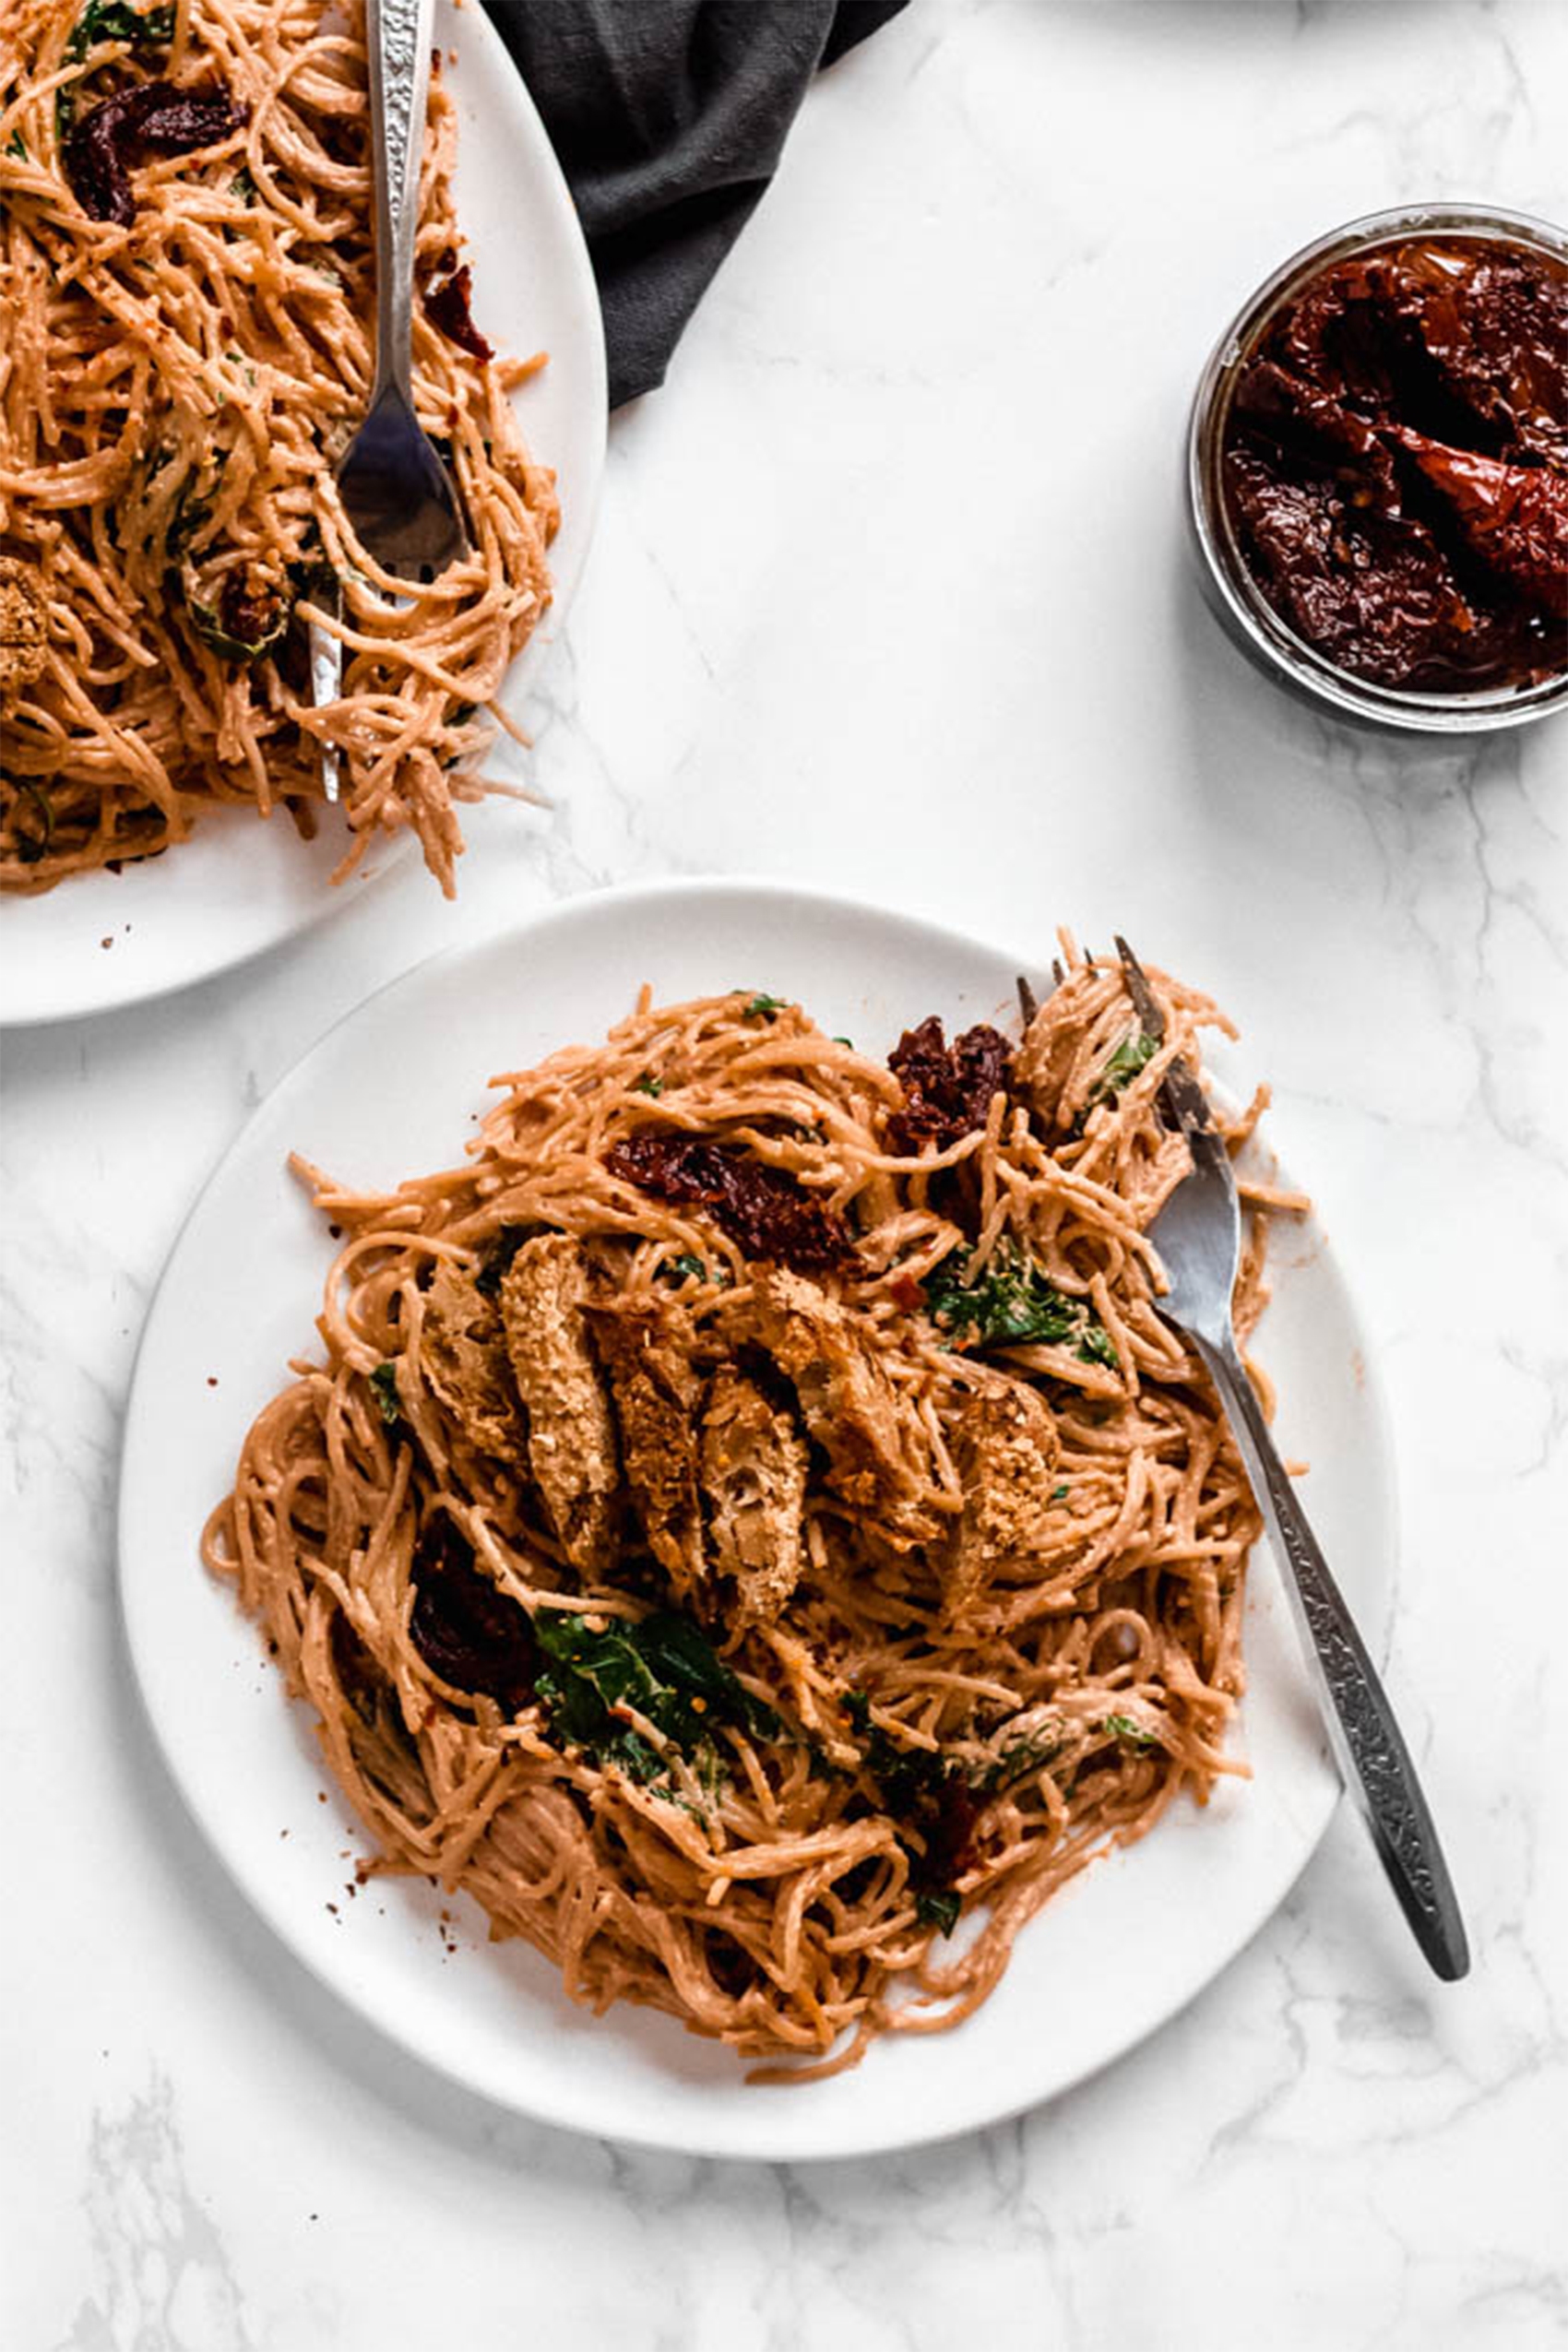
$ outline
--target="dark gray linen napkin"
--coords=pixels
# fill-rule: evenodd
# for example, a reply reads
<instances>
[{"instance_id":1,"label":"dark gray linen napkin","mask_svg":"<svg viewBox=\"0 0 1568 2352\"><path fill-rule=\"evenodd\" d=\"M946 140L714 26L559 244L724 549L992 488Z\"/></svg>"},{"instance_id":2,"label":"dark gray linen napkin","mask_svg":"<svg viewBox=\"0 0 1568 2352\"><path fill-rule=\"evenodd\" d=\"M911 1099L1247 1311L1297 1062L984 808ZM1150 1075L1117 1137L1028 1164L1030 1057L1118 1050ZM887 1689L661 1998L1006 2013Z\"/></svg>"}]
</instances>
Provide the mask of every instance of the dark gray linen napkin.
<instances>
[{"instance_id":1,"label":"dark gray linen napkin","mask_svg":"<svg viewBox=\"0 0 1568 2352\"><path fill-rule=\"evenodd\" d=\"M612 409L659 385L695 308L767 185L811 77L898 12L907 0L488 0L489 12L524 76L568 180L588 240L604 312Z\"/></svg>"}]
</instances>

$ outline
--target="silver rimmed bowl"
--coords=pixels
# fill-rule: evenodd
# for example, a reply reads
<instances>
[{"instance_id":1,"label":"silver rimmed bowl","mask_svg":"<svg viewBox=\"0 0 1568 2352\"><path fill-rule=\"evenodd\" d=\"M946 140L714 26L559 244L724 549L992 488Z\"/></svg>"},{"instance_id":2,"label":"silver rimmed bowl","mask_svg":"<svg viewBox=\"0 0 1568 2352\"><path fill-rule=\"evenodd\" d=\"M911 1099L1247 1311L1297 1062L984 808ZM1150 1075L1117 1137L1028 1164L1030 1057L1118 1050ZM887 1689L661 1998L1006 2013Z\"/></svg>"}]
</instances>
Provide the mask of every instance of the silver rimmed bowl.
<instances>
[{"instance_id":1,"label":"silver rimmed bowl","mask_svg":"<svg viewBox=\"0 0 1568 2352\"><path fill-rule=\"evenodd\" d=\"M1449 735L1518 726L1568 707L1568 631L1560 671L1520 687L1502 686L1470 693L1402 689L1379 684L1334 663L1295 631L1272 606L1245 560L1224 493L1222 458L1237 378L1280 312L1328 267L1421 236L1507 244L1568 265L1568 234L1547 221L1496 208L1432 202L1366 216L1333 231L1294 254L1256 290L1220 337L1200 377L1191 413L1186 468L1189 513L1208 600L1235 643L1276 680L1347 718L1398 729Z\"/></svg>"}]
</instances>

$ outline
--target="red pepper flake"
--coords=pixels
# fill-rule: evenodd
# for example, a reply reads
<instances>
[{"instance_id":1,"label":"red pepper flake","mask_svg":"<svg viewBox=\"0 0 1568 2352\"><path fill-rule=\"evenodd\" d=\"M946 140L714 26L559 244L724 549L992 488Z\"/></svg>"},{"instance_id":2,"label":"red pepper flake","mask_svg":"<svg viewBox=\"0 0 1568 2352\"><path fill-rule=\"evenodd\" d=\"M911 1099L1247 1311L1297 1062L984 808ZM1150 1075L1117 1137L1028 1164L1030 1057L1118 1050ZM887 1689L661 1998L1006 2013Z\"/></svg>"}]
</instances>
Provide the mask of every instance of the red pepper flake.
<instances>
[{"instance_id":1,"label":"red pepper flake","mask_svg":"<svg viewBox=\"0 0 1568 2352\"><path fill-rule=\"evenodd\" d=\"M468 264L459 265L456 251L447 247L439 257L422 290L423 307L434 324L450 340L483 364L493 357L493 349L475 325L470 315L471 273Z\"/></svg>"},{"instance_id":2,"label":"red pepper flake","mask_svg":"<svg viewBox=\"0 0 1568 2352\"><path fill-rule=\"evenodd\" d=\"M643 1131L614 1145L605 1158L608 1170L640 1190L676 1205L701 1208L750 1257L768 1259L806 1273L841 1268L854 1262L851 1241L840 1217L785 1172L764 1165L737 1145L698 1138L677 1131Z\"/></svg>"},{"instance_id":3,"label":"red pepper flake","mask_svg":"<svg viewBox=\"0 0 1568 2352\"><path fill-rule=\"evenodd\" d=\"M129 178L129 167L140 148L177 154L207 148L230 136L248 120L248 108L233 101L222 87L194 91L161 79L120 91L95 107L78 122L67 140L65 154L66 174L81 206L90 217L128 227L135 218L135 199Z\"/></svg>"},{"instance_id":4,"label":"red pepper flake","mask_svg":"<svg viewBox=\"0 0 1568 2352\"><path fill-rule=\"evenodd\" d=\"M251 567L245 564L225 576L219 600L220 618L224 634L243 645L261 647L276 636L284 609L283 598L276 588L265 585L257 590L251 584Z\"/></svg>"},{"instance_id":5,"label":"red pepper flake","mask_svg":"<svg viewBox=\"0 0 1568 2352\"><path fill-rule=\"evenodd\" d=\"M947 1045L943 1021L933 1015L905 1033L888 1058L888 1066L903 1086L905 1102L887 1123L889 1148L902 1156L917 1157L928 1142L942 1149L984 1125L993 1096L1006 1090L1011 1074L1011 1051L1002 1035L989 1025L976 1025Z\"/></svg>"}]
</instances>

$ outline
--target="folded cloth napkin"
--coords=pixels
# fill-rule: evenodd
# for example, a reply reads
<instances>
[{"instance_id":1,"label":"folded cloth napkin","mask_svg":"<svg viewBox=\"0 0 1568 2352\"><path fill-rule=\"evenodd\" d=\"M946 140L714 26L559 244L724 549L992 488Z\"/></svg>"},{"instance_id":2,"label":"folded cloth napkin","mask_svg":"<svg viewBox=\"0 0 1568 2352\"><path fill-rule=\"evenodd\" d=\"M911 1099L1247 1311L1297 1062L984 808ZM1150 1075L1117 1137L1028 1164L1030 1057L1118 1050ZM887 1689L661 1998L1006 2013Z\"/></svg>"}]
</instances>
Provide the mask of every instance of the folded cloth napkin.
<instances>
[{"instance_id":1,"label":"folded cloth napkin","mask_svg":"<svg viewBox=\"0 0 1568 2352\"><path fill-rule=\"evenodd\" d=\"M587 234L604 312L612 409L659 384L685 325L776 170L786 135L813 76L899 11L906 0L486 0L490 15L518 65L554 145Z\"/></svg>"}]
</instances>

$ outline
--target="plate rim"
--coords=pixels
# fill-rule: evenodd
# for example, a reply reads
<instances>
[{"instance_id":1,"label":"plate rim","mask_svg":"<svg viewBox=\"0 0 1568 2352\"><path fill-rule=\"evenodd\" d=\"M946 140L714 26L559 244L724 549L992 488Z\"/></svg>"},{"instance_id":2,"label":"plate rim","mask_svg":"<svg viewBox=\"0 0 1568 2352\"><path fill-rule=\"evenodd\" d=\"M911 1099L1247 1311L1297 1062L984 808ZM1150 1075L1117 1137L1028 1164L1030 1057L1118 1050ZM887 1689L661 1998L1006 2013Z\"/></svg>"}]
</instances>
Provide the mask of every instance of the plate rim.
<instances>
[{"instance_id":1,"label":"plate rim","mask_svg":"<svg viewBox=\"0 0 1568 2352\"><path fill-rule=\"evenodd\" d=\"M482 53L475 84L505 79L513 104L529 119L534 148L531 163L551 187L569 305L584 324L580 365L585 378L576 405L586 419L583 489L574 499L575 526L564 565L552 562L552 604L506 674L519 698L535 690L564 625L594 546L608 454L608 366L602 311L586 235L563 168L527 80L508 53L484 0L446 0L450 11L462 10L455 31L478 40ZM0 893L0 1034L113 1016L224 979L319 931L398 872L417 851L414 837L406 830L375 844L376 863L335 887L326 876L300 920L228 956L184 972L157 975L125 992L103 993L89 984L101 967L87 958L72 985L16 1002L18 974L25 980L32 961L21 938L3 935L30 899L21 893ZM465 102L465 83L456 77L451 87L459 110ZM251 833L247 823L233 829L241 852ZM213 816L245 818L238 808L213 811ZM462 149L459 141L457 177L462 182Z\"/></svg>"},{"instance_id":2,"label":"plate rim","mask_svg":"<svg viewBox=\"0 0 1568 2352\"><path fill-rule=\"evenodd\" d=\"M427 955L372 989L315 1036L246 1117L204 1176L172 1239L148 1301L133 1361L123 1425L114 1512L116 1619L137 1688L138 1709L185 1815L252 1915L318 1986L387 2044L399 2060L430 2069L497 2110L614 2144L728 2162L833 2162L932 2146L1005 2122L1080 2089L1172 2024L1220 1978L1277 1915L1320 1847L1345 1798L1342 1786L1333 1788L1318 1820L1257 1914L1225 1939L1201 1974L1115 2047L1045 2091L1025 2089L1002 2103L984 2096L935 2121L868 2120L865 2129L846 2128L841 2118L815 2135L795 2130L776 2143L740 2144L726 2135L585 2120L546 2080L527 2097L495 2085L461 2054L402 2030L375 1987L356 1987L327 1967L285 1904L243 1875L243 1862L222 1828L221 1808L198 1792L179 1763L143 1677L126 1563L127 1471L144 1404L141 1372L171 1272L208 1198L245 1149L253 1130L304 1077L319 1054L372 1005L403 989L413 992L438 967L456 967L584 920L636 906L714 902L727 897L888 924L933 945L1014 961L1011 950L897 906L773 875L659 876L583 891ZM1384 1384L1336 1249L1314 1219L1315 1256L1343 1301L1360 1355L1359 1406L1368 1414L1391 1565L1366 1637L1380 1668L1385 1661L1397 1609L1402 1515L1393 1426ZM1267 1553L1265 1575L1278 1577L1279 1568L1265 1533L1253 1550L1253 1567ZM304 1724L303 1704L280 1692L286 1708ZM810 2093L804 2086L789 2095L792 2114ZM1025 972L1043 963L1037 954L1017 959ZM489 1073L471 1081L481 1098Z\"/></svg>"}]
</instances>

